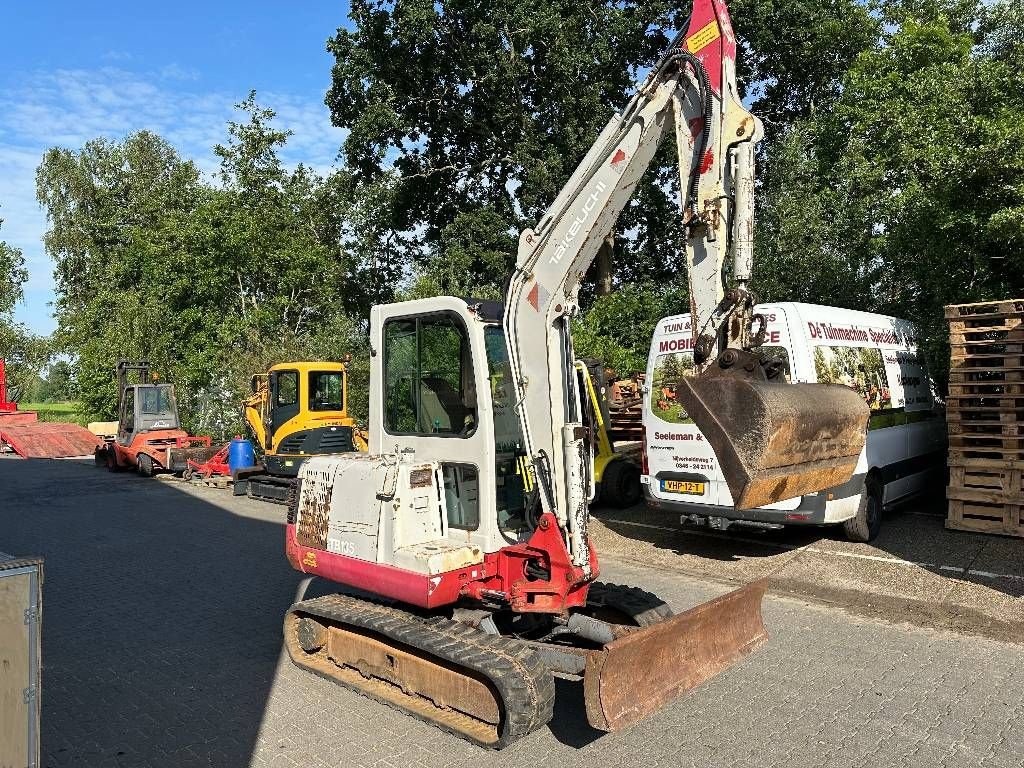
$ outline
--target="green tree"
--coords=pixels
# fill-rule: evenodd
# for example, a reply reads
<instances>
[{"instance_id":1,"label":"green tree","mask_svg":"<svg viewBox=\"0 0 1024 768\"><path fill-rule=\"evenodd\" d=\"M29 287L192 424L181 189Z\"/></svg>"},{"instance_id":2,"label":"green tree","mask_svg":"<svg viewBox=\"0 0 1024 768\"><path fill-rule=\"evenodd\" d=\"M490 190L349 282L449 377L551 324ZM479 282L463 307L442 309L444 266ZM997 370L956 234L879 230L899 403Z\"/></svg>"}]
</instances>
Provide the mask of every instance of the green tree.
<instances>
[{"instance_id":1,"label":"green tree","mask_svg":"<svg viewBox=\"0 0 1024 768\"><path fill-rule=\"evenodd\" d=\"M616 108L623 106L631 92L639 68L650 64L669 41L663 30L680 21L670 4L664 2L563 4L501 2L487 6L456 2L387 2L359 0L351 5L352 30L340 29L327 46L335 58L332 86L326 98L334 124L350 131L342 149L347 168L361 183L371 182L394 171L394 183L387 214L400 247L429 274L436 263L447 267L437 278L443 290L462 287L464 266L470 289L498 288L513 265L517 232L538 219ZM643 261L646 271L666 276L678 268L678 219L671 181L655 174L644 180L619 229L632 235L618 239L618 265Z\"/></svg>"},{"instance_id":2,"label":"green tree","mask_svg":"<svg viewBox=\"0 0 1024 768\"><path fill-rule=\"evenodd\" d=\"M211 273L198 268L203 254L195 240L197 215L205 193L193 162L182 160L166 141L145 130L127 137L122 143L99 138L86 143L80 151L54 147L45 154L37 172L37 196L47 213L49 227L43 242L55 265L57 349L76 358L78 394L89 413L110 417L115 413L117 396L113 373L118 358L149 359L165 376L176 378L176 363L211 340L202 305L210 298Z\"/></svg>"},{"instance_id":3,"label":"green tree","mask_svg":"<svg viewBox=\"0 0 1024 768\"><path fill-rule=\"evenodd\" d=\"M8 397L16 401L32 391L40 370L45 366L48 352L45 340L33 334L14 320L14 309L24 298L24 285L29 277L22 252L0 239L0 359L5 359ZM0 218L0 228L4 222Z\"/></svg>"},{"instance_id":4,"label":"green tree","mask_svg":"<svg viewBox=\"0 0 1024 768\"><path fill-rule=\"evenodd\" d=\"M757 237L758 269L767 299L800 298L907 316L921 325L933 368L941 374L949 362L942 305L1024 294L1024 148L1016 138L1024 113L1024 95L1018 79L1024 59L1022 14L1017 4L1005 2L985 7L971 3L917 0L883 5L887 25L879 44L859 54L844 77L842 93L831 109L800 121L780 143L779 160L761 177L766 190Z\"/></svg>"}]
</instances>

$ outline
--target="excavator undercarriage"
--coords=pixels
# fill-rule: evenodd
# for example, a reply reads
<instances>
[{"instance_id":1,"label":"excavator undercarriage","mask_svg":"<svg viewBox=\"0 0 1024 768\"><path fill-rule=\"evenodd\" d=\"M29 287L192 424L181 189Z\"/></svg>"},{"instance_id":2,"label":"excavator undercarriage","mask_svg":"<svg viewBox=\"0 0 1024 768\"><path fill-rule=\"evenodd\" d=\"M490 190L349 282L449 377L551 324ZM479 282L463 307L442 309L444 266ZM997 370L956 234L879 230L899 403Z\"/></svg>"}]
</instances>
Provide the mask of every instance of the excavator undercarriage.
<instances>
[{"instance_id":1,"label":"excavator undercarriage","mask_svg":"<svg viewBox=\"0 0 1024 768\"><path fill-rule=\"evenodd\" d=\"M296 665L482 746L499 750L546 724L552 717L555 689L553 675L581 681L587 720L597 730L616 731L661 708L666 702L709 679L762 644L768 638L759 611L766 583L759 581L678 615L652 594L637 588L597 582L591 584L586 606L558 622L542 616L516 616L474 608L455 608L450 615L416 614L364 598L337 594L297 602L286 613L284 628L285 646ZM691 641L680 647L680 635Z\"/></svg>"}]
</instances>

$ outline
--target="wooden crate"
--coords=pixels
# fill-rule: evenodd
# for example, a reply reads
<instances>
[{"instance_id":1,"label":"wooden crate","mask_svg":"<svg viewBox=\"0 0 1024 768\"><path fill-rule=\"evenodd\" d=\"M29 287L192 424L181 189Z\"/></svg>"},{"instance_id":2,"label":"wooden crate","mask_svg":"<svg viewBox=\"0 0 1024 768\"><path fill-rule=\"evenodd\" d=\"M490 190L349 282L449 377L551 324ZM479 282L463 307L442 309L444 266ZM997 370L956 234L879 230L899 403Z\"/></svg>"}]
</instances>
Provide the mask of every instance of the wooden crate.
<instances>
[{"instance_id":1,"label":"wooden crate","mask_svg":"<svg viewBox=\"0 0 1024 768\"><path fill-rule=\"evenodd\" d=\"M38 766L40 755L40 641L42 560L38 558L15 558L0 552L0 766Z\"/></svg>"}]
</instances>

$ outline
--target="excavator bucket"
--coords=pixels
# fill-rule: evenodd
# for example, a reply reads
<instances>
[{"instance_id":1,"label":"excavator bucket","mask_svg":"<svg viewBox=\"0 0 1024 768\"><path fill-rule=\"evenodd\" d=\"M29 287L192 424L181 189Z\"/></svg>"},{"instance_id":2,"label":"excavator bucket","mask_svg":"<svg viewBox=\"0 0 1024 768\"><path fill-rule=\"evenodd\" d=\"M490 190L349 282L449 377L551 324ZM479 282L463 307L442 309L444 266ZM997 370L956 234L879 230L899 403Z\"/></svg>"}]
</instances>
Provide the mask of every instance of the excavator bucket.
<instances>
[{"instance_id":1,"label":"excavator bucket","mask_svg":"<svg viewBox=\"0 0 1024 768\"><path fill-rule=\"evenodd\" d=\"M676 397L715 452L737 509L749 509L837 486L850 480L865 444L869 409L863 398L851 388L836 384L794 384L766 379L759 361L752 353L726 349L717 362L695 377L683 377L676 386Z\"/></svg>"},{"instance_id":2,"label":"excavator bucket","mask_svg":"<svg viewBox=\"0 0 1024 768\"><path fill-rule=\"evenodd\" d=\"M656 624L630 632L590 654L584 673L584 696L588 720L593 727L605 731L619 730L656 711L673 699L705 682L741 659L765 642L768 636L761 615L761 603L767 584L765 578Z\"/></svg>"}]
</instances>

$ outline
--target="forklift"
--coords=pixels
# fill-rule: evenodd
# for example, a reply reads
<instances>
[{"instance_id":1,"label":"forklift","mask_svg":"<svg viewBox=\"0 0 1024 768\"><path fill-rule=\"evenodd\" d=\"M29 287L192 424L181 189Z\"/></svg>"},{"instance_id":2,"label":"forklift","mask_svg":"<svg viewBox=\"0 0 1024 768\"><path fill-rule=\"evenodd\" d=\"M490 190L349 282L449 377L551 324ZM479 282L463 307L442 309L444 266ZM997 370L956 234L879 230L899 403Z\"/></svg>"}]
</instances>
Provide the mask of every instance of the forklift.
<instances>
[{"instance_id":1,"label":"forklift","mask_svg":"<svg viewBox=\"0 0 1024 768\"><path fill-rule=\"evenodd\" d=\"M188 462L204 463L217 452L208 436L193 436L181 427L173 384L159 382L159 376L151 373L149 361L120 360L116 368L119 398L117 434L95 450L94 458L97 466L105 466L113 472L134 468L143 476L151 477L160 472L169 472L180 475L188 469Z\"/></svg>"}]
</instances>

